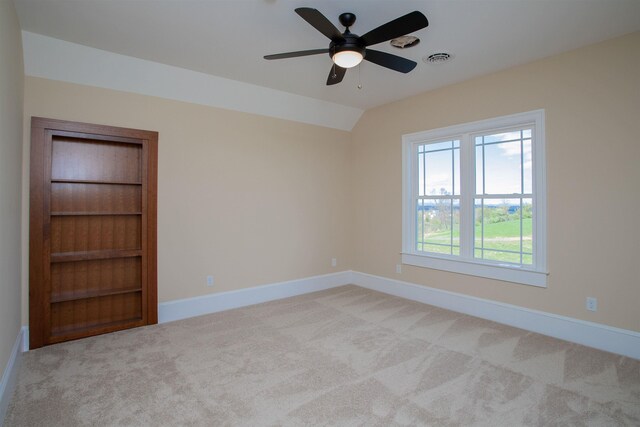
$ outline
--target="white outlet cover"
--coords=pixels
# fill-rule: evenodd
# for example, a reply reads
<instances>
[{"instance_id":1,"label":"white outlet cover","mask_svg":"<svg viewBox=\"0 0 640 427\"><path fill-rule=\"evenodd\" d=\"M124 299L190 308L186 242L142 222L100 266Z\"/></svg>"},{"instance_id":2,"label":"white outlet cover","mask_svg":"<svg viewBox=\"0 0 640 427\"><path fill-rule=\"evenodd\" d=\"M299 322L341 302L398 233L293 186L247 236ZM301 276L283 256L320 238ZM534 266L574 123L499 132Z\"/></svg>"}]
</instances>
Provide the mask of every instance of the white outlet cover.
<instances>
[{"instance_id":1,"label":"white outlet cover","mask_svg":"<svg viewBox=\"0 0 640 427\"><path fill-rule=\"evenodd\" d=\"M337 265L337 258L332 258L331 263L332 267L336 267Z\"/></svg>"},{"instance_id":2,"label":"white outlet cover","mask_svg":"<svg viewBox=\"0 0 640 427\"><path fill-rule=\"evenodd\" d=\"M206 279L207 286L213 286L214 284L214 280L213 276L207 276Z\"/></svg>"},{"instance_id":3,"label":"white outlet cover","mask_svg":"<svg viewBox=\"0 0 640 427\"><path fill-rule=\"evenodd\" d=\"M586 300L586 309L590 311L597 311L597 298L591 297L587 297Z\"/></svg>"}]
</instances>

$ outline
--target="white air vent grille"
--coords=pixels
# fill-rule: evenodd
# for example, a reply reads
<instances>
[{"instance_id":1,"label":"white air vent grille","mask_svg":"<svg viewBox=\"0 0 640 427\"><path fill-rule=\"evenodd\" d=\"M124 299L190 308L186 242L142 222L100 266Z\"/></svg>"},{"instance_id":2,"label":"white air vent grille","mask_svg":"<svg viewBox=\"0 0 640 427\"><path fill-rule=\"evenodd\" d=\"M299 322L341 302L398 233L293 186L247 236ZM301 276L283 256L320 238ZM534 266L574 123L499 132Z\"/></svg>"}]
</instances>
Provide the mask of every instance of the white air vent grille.
<instances>
[{"instance_id":1,"label":"white air vent grille","mask_svg":"<svg viewBox=\"0 0 640 427\"><path fill-rule=\"evenodd\" d=\"M450 61L452 58L453 60L453 55L450 54L445 52L438 52L433 54L423 57L423 62L431 64L439 64Z\"/></svg>"}]
</instances>

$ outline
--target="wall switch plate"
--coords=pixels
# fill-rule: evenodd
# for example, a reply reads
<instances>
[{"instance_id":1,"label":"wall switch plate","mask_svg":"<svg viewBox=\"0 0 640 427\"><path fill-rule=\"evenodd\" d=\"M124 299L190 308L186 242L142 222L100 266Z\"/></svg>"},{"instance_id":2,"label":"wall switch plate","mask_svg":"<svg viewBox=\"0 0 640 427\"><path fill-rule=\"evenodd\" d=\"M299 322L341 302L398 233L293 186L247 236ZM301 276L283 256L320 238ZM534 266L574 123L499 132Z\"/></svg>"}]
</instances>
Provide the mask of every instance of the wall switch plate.
<instances>
[{"instance_id":1,"label":"wall switch plate","mask_svg":"<svg viewBox=\"0 0 640 427\"><path fill-rule=\"evenodd\" d=\"M396 264L396 272L397 274L401 274L402 272L402 265L400 264Z\"/></svg>"},{"instance_id":2,"label":"wall switch plate","mask_svg":"<svg viewBox=\"0 0 640 427\"><path fill-rule=\"evenodd\" d=\"M214 284L214 280L213 276L207 276L206 279L207 286L213 286Z\"/></svg>"},{"instance_id":3,"label":"wall switch plate","mask_svg":"<svg viewBox=\"0 0 640 427\"><path fill-rule=\"evenodd\" d=\"M331 261L331 265L332 267L336 267L337 265L337 258L332 258Z\"/></svg>"},{"instance_id":4,"label":"wall switch plate","mask_svg":"<svg viewBox=\"0 0 640 427\"><path fill-rule=\"evenodd\" d=\"M591 297L587 297L586 300L586 309L590 311L597 311L597 298Z\"/></svg>"}]
</instances>

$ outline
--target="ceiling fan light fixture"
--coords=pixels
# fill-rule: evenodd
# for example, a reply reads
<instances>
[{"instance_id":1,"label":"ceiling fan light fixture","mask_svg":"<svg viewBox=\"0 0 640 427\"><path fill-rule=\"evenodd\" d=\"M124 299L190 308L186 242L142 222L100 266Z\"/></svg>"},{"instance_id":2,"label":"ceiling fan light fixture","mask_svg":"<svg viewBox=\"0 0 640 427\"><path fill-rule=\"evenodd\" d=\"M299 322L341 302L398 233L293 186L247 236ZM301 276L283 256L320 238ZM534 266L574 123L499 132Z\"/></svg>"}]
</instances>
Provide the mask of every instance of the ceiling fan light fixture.
<instances>
[{"instance_id":1,"label":"ceiling fan light fixture","mask_svg":"<svg viewBox=\"0 0 640 427\"><path fill-rule=\"evenodd\" d=\"M340 67L345 68L352 68L358 65L364 58L363 54L357 51L353 50L343 50L335 53L332 57L333 62Z\"/></svg>"}]
</instances>

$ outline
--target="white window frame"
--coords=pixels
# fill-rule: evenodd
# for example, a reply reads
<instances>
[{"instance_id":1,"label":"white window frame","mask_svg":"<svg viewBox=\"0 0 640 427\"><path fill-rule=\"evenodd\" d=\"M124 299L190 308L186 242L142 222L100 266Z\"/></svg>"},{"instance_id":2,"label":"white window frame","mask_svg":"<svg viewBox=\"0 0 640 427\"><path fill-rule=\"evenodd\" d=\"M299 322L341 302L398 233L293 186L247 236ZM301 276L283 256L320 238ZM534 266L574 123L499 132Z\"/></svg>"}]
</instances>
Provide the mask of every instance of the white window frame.
<instances>
[{"instance_id":1,"label":"white window frame","mask_svg":"<svg viewBox=\"0 0 640 427\"><path fill-rule=\"evenodd\" d=\"M547 287L546 224L546 182L544 109L532 111L404 135L402 139L403 149L403 180L402 263L417 266L535 286ZM523 126L532 126L532 162L533 221L532 225L533 247L533 267L479 259L473 257L473 220L475 185L475 151L474 134L511 129ZM460 225L460 255L452 255L418 252L416 246L415 214L416 210L417 168L417 146L426 143L460 138L460 178L461 182ZM463 240L468 250L462 252Z\"/></svg>"}]
</instances>

